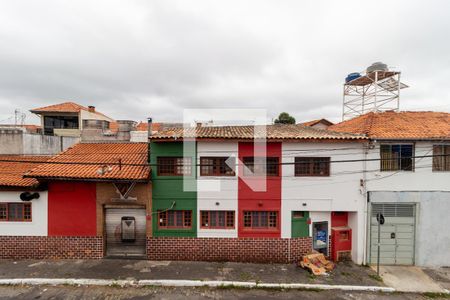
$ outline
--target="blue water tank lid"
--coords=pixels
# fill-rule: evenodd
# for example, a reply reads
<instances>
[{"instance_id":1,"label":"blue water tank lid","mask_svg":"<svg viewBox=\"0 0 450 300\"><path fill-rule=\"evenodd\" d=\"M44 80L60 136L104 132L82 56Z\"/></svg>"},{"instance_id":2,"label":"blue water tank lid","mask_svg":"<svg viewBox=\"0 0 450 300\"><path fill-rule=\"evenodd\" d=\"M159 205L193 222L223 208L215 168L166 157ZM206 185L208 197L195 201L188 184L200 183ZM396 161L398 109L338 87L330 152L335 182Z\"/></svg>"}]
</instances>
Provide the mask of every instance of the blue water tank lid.
<instances>
[{"instance_id":1,"label":"blue water tank lid","mask_svg":"<svg viewBox=\"0 0 450 300\"><path fill-rule=\"evenodd\" d=\"M348 82L360 77L361 77L361 74L357 72L353 72L353 73L348 74L346 78L345 77L345 82Z\"/></svg>"}]
</instances>

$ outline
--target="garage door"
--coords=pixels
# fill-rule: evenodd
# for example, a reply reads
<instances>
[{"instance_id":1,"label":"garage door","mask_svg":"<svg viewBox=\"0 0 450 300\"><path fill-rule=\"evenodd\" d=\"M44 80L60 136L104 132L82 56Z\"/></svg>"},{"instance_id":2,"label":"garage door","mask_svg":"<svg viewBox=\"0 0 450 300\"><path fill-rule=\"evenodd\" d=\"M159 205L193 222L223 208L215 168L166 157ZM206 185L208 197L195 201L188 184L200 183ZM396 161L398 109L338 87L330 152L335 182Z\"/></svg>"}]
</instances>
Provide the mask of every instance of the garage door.
<instances>
[{"instance_id":1,"label":"garage door","mask_svg":"<svg viewBox=\"0 0 450 300\"><path fill-rule=\"evenodd\" d=\"M125 209L121 208L107 208L105 213L106 233L106 254L109 256L144 256L146 252L146 214L145 209L133 208L129 208Z\"/></svg>"},{"instance_id":2,"label":"garage door","mask_svg":"<svg viewBox=\"0 0 450 300\"><path fill-rule=\"evenodd\" d=\"M415 204L409 204L390 203L386 204L374 204L373 202L371 217L370 262L374 265L377 261L378 230L377 215L379 212L384 216L385 222L380 228L380 263L388 265L414 265L415 235Z\"/></svg>"}]
</instances>

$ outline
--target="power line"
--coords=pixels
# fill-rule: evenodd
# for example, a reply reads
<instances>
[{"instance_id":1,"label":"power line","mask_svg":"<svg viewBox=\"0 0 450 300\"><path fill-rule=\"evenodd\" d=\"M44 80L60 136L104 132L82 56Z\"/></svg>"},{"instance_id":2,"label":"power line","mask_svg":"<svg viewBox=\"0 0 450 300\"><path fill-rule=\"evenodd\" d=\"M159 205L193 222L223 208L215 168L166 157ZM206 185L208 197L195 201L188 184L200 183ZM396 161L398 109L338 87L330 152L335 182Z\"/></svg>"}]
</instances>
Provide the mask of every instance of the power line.
<instances>
[{"instance_id":1,"label":"power line","mask_svg":"<svg viewBox=\"0 0 450 300\"><path fill-rule=\"evenodd\" d=\"M0 158L0 162L6 162L38 164L75 165L94 165L129 166L165 166L184 167L188 167L215 166L212 164L202 164L198 163L190 164L169 164L135 163L119 162L120 158L114 159L118 162L108 161L77 162L69 161L62 161L50 160L46 161L30 160L4 159ZM315 161L318 163L354 163L359 162L382 161L398 161L400 158L368 158L366 159L359 159L337 160L331 160ZM445 157L450 156L450 154L440 154L436 155L429 155L407 156L401 158L402 159L417 159L437 157ZM298 165L304 163L294 162L259 163L253 163L250 165L279 165ZM247 164L243 163L238 163L234 166L248 166Z\"/></svg>"}]
</instances>

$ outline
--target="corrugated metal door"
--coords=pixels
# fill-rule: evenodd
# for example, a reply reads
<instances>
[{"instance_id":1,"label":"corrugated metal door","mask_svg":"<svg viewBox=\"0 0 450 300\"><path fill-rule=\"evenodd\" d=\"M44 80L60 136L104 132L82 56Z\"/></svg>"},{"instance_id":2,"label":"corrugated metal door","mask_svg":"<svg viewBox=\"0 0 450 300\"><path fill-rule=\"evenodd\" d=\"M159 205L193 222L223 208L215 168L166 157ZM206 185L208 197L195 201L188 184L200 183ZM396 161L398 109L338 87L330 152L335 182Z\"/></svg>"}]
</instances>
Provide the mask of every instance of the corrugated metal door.
<instances>
[{"instance_id":1,"label":"corrugated metal door","mask_svg":"<svg viewBox=\"0 0 450 300\"><path fill-rule=\"evenodd\" d=\"M380 263L388 265L414 265L415 233L415 204L388 203L378 204L372 203L371 221L370 262L373 264L377 262L378 227L378 225L376 217L378 213L382 213L385 219L385 224L380 226Z\"/></svg>"},{"instance_id":2,"label":"corrugated metal door","mask_svg":"<svg viewBox=\"0 0 450 300\"><path fill-rule=\"evenodd\" d=\"M105 213L106 233L106 254L109 256L142 256L146 254L146 213L145 209L133 208L129 208L125 209L121 208L107 208Z\"/></svg>"}]
</instances>

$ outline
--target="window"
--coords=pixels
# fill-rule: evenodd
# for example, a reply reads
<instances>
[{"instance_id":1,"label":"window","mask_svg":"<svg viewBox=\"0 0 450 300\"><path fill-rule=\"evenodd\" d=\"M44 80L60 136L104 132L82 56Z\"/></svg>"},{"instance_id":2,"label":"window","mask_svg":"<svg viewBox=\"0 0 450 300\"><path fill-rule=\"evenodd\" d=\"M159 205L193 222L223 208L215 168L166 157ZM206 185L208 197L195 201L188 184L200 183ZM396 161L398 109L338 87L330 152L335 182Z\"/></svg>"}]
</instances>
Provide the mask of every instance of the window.
<instances>
[{"instance_id":1,"label":"window","mask_svg":"<svg viewBox=\"0 0 450 300\"><path fill-rule=\"evenodd\" d=\"M192 226L192 211L188 210L170 210L168 211L158 211L159 224L159 228L182 229L190 229Z\"/></svg>"},{"instance_id":2,"label":"window","mask_svg":"<svg viewBox=\"0 0 450 300\"><path fill-rule=\"evenodd\" d=\"M261 229L276 229L278 226L278 212L274 211L244 211L244 228Z\"/></svg>"},{"instance_id":3,"label":"window","mask_svg":"<svg viewBox=\"0 0 450 300\"><path fill-rule=\"evenodd\" d=\"M44 130L45 134L53 134L53 129L78 129L79 127L79 121L78 116L44 116Z\"/></svg>"},{"instance_id":4,"label":"window","mask_svg":"<svg viewBox=\"0 0 450 300\"><path fill-rule=\"evenodd\" d=\"M158 171L158 175L167 176L181 176L185 175L188 176L192 174L192 159L189 157L186 158L182 157L158 157L157 159Z\"/></svg>"},{"instance_id":5,"label":"window","mask_svg":"<svg viewBox=\"0 0 450 300\"><path fill-rule=\"evenodd\" d=\"M330 176L330 157L295 157L295 176Z\"/></svg>"},{"instance_id":6,"label":"window","mask_svg":"<svg viewBox=\"0 0 450 300\"><path fill-rule=\"evenodd\" d=\"M380 146L381 165L380 167L381 171L397 171L401 170L406 171L413 171L413 145L392 145L386 144Z\"/></svg>"},{"instance_id":7,"label":"window","mask_svg":"<svg viewBox=\"0 0 450 300\"><path fill-rule=\"evenodd\" d=\"M266 157L268 158L260 157L243 157L243 164L249 169L244 169L244 175L257 175L278 176L279 174L279 157Z\"/></svg>"},{"instance_id":8,"label":"window","mask_svg":"<svg viewBox=\"0 0 450 300\"><path fill-rule=\"evenodd\" d=\"M234 176L235 172L228 166L227 162L234 165L236 160L232 157L228 158L229 157L200 157L200 176Z\"/></svg>"},{"instance_id":9,"label":"window","mask_svg":"<svg viewBox=\"0 0 450 300\"><path fill-rule=\"evenodd\" d=\"M234 211L201 211L201 227L208 229L234 229L235 217Z\"/></svg>"},{"instance_id":10,"label":"window","mask_svg":"<svg viewBox=\"0 0 450 300\"><path fill-rule=\"evenodd\" d=\"M31 203L0 203L0 221L23 221L28 222L32 220L31 205Z\"/></svg>"},{"instance_id":11,"label":"window","mask_svg":"<svg viewBox=\"0 0 450 300\"><path fill-rule=\"evenodd\" d=\"M450 171L450 145L434 145L433 148L433 171Z\"/></svg>"}]
</instances>

